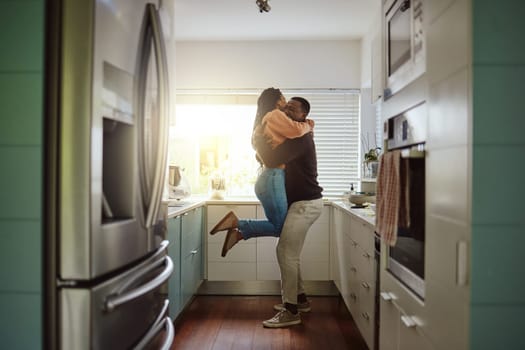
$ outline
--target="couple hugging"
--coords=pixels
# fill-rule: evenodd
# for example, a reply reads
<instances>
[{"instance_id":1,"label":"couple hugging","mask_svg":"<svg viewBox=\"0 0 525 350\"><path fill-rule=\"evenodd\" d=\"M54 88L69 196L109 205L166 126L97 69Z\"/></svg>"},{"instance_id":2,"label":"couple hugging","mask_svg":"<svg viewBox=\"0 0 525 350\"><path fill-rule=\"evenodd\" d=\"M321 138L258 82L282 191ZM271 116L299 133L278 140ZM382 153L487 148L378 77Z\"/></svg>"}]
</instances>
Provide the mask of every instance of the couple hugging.
<instances>
[{"instance_id":1,"label":"couple hugging","mask_svg":"<svg viewBox=\"0 0 525 350\"><path fill-rule=\"evenodd\" d=\"M281 276L282 303L274 306L278 313L272 318L262 322L265 327L278 328L301 323L300 312L310 312L310 304L306 297L300 270L300 256L308 230L321 213L323 205L322 200L322 190L317 181L317 161L313 133L314 121L306 118L310 110L310 103L302 97L293 97L287 102L279 89L269 88L262 92L257 101L257 110L252 135L252 144L262 168L255 184L255 192L264 209L267 220L240 220L233 212L229 212L210 232L212 235L220 231L227 231L222 251L223 258L231 248L241 240L264 236L280 237L276 250Z\"/></svg>"}]
</instances>

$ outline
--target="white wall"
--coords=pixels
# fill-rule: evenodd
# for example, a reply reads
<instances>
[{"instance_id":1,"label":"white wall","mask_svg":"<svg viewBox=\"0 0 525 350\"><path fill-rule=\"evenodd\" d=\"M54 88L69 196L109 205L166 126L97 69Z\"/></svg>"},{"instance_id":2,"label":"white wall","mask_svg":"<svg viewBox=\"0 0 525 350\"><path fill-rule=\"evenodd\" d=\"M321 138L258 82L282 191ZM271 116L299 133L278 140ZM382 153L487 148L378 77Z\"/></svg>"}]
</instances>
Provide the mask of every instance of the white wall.
<instances>
[{"instance_id":1,"label":"white wall","mask_svg":"<svg viewBox=\"0 0 525 350\"><path fill-rule=\"evenodd\" d=\"M212 41L177 42L176 54L177 89L216 88L230 88L234 89L251 88L264 88L272 86L280 88L361 88L361 45L359 40L344 41L340 40L330 41Z\"/></svg>"}]
</instances>

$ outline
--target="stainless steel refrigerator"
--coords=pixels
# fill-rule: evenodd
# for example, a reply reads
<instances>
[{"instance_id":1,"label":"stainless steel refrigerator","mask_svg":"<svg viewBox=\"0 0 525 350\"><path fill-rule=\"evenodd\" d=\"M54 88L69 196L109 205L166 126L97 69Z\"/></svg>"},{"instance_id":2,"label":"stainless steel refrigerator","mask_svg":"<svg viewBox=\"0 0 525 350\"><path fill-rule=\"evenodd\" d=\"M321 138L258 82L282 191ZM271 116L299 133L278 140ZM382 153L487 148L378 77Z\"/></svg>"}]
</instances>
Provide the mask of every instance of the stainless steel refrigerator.
<instances>
[{"instance_id":1,"label":"stainless steel refrigerator","mask_svg":"<svg viewBox=\"0 0 525 350\"><path fill-rule=\"evenodd\" d=\"M174 335L173 323L167 315L168 302L165 285L173 270L173 264L166 252L166 208L161 205L166 168L169 96L168 72L163 22L170 16L162 7L162 1L124 0L52 0L46 2L45 152L44 235L44 349L116 349L169 348Z\"/></svg>"}]
</instances>

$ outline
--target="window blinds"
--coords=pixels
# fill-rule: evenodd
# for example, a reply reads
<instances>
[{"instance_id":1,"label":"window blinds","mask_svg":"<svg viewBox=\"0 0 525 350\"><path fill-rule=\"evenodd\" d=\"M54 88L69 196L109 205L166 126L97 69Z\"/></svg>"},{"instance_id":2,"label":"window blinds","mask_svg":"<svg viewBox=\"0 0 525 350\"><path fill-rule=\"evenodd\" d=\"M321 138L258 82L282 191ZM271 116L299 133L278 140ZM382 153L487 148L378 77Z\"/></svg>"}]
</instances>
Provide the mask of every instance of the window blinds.
<instances>
[{"instance_id":1,"label":"window blinds","mask_svg":"<svg viewBox=\"0 0 525 350\"><path fill-rule=\"evenodd\" d=\"M282 90L284 95L288 99L294 96L300 96L305 98L310 102L311 110L308 117L315 121L314 138L316 145L318 168L318 180L323 189L323 197L338 197L350 189L350 183L358 184L360 177L360 158L359 154L360 134L360 93L356 90L318 90L314 91L304 90Z\"/></svg>"},{"instance_id":2,"label":"window blinds","mask_svg":"<svg viewBox=\"0 0 525 350\"><path fill-rule=\"evenodd\" d=\"M322 89L318 90L302 89L280 89L287 99L297 95L305 98L311 103L311 110L308 117L315 121L314 138L316 145L318 168L318 180L323 189L323 197L338 197L350 189L350 183L354 183L357 189L360 178L361 159L359 154L360 140L360 91L353 89ZM212 90L177 90L177 104L255 104L258 96L262 90Z\"/></svg>"}]
</instances>

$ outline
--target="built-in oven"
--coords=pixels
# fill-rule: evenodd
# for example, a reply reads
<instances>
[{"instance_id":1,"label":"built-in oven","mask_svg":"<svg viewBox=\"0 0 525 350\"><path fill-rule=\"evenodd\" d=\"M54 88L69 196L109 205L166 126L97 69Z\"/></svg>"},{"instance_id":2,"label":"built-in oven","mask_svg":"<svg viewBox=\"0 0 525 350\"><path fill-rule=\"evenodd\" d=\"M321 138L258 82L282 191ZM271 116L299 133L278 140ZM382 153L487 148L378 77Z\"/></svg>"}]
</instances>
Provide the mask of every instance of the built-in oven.
<instances>
[{"instance_id":1,"label":"built-in oven","mask_svg":"<svg viewBox=\"0 0 525 350\"><path fill-rule=\"evenodd\" d=\"M425 37L423 21L424 15L424 0L389 0L385 2L384 8L385 50L386 76L384 96L386 98L400 90L418 77L423 74L426 68L425 57Z\"/></svg>"},{"instance_id":2,"label":"built-in oven","mask_svg":"<svg viewBox=\"0 0 525 350\"><path fill-rule=\"evenodd\" d=\"M400 150L400 158L399 175L404 183L399 194L405 196L403 201L404 207L399 214L406 217L398 219L397 230L397 238L394 245L388 246L387 270L402 283L422 299L425 297L425 167L425 146L427 131L427 113L425 103L421 103L406 111L389 119L385 124L387 153L396 150Z\"/></svg>"}]
</instances>

